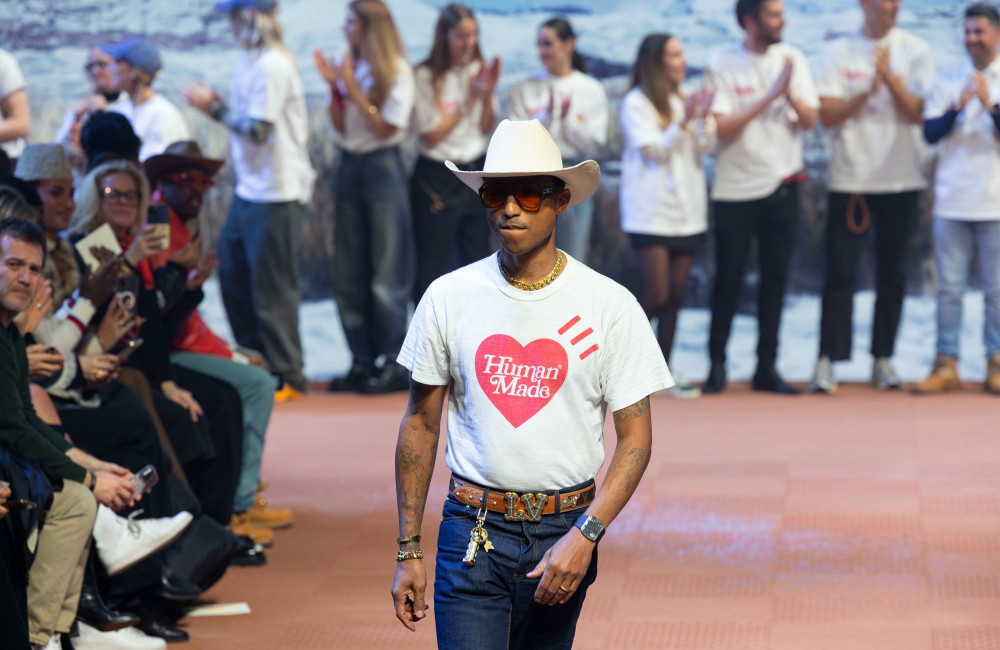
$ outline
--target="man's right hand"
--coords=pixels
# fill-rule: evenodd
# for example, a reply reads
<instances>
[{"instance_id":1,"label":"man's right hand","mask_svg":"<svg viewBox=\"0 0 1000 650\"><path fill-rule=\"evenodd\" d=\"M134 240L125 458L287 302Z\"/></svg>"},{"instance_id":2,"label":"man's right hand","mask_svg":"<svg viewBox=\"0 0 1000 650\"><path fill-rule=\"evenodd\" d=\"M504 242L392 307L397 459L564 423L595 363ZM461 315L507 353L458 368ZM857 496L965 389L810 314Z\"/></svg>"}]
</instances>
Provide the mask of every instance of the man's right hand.
<instances>
[{"instance_id":1,"label":"man's right hand","mask_svg":"<svg viewBox=\"0 0 1000 650\"><path fill-rule=\"evenodd\" d=\"M794 69L794 65L791 58L786 58L781 72L772 87L769 96L772 101L789 95L791 77Z\"/></svg>"},{"instance_id":2,"label":"man's right hand","mask_svg":"<svg viewBox=\"0 0 1000 650\"><path fill-rule=\"evenodd\" d=\"M403 625L412 631L416 630L415 624L426 617L426 611L429 607L424 600L426 588L426 572L422 559L411 559L398 562L391 592L393 597L396 615Z\"/></svg>"},{"instance_id":3,"label":"man's right hand","mask_svg":"<svg viewBox=\"0 0 1000 650\"><path fill-rule=\"evenodd\" d=\"M134 504L134 487L132 482L128 479L110 472L96 471L97 482L94 491L94 496L98 502L116 511L123 509Z\"/></svg>"}]
</instances>

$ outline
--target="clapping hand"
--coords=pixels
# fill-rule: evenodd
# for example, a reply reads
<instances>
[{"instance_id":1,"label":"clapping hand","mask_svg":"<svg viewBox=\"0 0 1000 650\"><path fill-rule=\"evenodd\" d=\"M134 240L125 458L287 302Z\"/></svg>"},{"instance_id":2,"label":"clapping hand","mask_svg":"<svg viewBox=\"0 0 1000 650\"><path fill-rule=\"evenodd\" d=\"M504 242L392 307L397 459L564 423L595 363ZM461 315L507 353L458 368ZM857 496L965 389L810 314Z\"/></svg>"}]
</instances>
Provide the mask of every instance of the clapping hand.
<instances>
[{"instance_id":1,"label":"clapping hand","mask_svg":"<svg viewBox=\"0 0 1000 650\"><path fill-rule=\"evenodd\" d=\"M327 59L321 50L317 49L313 53L315 66L317 70L323 78L331 87L335 85L338 79L338 69L331 61Z\"/></svg>"},{"instance_id":2,"label":"clapping hand","mask_svg":"<svg viewBox=\"0 0 1000 650\"><path fill-rule=\"evenodd\" d=\"M42 279L33 301L26 309L15 316L15 322L22 335L26 335L33 332L50 310L52 305L52 288L51 281L46 279Z\"/></svg>"},{"instance_id":3,"label":"clapping hand","mask_svg":"<svg viewBox=\"0 0 1000 650\"><path fill-rule=\"evenodd\" d=\"M209 87L200 80L183 85L180 89L180 94L184 97L188 104L206 114L210 114L212 105L221 99L220 95Z\"/></svg>"},{"instance_id":4,"label":"clapping hand","mask_svg":"<svg viewBox=\"0 0 1000 650\"><path fill-rule=\"evenodd\" d=\"M794 65L791 58L786 58L781 72L771 88L770 97L772 101L781 97L788 97L790 92L790 83L792 74L794 69Z\"/></svg>"}]
</instances>

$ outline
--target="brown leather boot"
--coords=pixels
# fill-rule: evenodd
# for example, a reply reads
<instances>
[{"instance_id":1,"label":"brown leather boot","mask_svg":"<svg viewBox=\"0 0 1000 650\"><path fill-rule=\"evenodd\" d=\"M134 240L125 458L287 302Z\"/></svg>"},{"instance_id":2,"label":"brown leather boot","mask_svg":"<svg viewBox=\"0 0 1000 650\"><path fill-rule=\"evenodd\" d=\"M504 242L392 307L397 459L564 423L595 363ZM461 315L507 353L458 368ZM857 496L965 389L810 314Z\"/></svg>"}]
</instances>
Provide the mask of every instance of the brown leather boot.
<instances>
[{"instance_id":1,"label":"brown leather boot","mask_svg":"<svg viewBox=\"0 0 1000 650\"><path fill-rule=\"evenodd\" d=\"M266 546L273 544L275 538L275 534L272 530L260 528L253 525L247 512L239 513L233 512L231 519L230 528L234 535L251 537L256 544L260 544Z\"/></svg>"},{"instance_id":2,"label":"brown leather boot","mask_svg":"<svg viewBox=\"0 0 1000 650\"><path fill-rule=\"evenodd\" d=\"M996 352L992 357L988 359L987 366L987 377L985 383L985 390L992 394L1000 394L1000 352Z\"/></svg>"},{"instance_id":3,"label":"brown leather boot","mask_svg":"<svg viewBox=\"0 0 1000 650\"><path fill-rule=\"evenodd\" d=\"M931 374L924 380L913 385L913 392L917 394L932 394L961 389L961 383L957 373L957 360L937 353ZM1000 384L1000 376L997 383Z\"/></svg>"}]
</instances>

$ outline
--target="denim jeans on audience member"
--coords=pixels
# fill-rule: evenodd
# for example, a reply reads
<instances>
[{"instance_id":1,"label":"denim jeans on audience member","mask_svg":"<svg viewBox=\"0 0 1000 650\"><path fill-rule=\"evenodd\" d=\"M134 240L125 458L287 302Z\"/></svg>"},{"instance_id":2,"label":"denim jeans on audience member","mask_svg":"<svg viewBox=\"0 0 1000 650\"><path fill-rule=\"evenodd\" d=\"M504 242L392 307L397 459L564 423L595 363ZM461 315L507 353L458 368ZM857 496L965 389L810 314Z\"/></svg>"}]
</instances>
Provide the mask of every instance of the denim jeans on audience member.
<instances>
[{"instance_id":1,"label":"denim jeans on audience member","mask_svg":"<svg viewBox=\"0 0 1000 650\"><path fill-rule=\"evenodd\" d=\"M239 480L234 500L234 512L244 512L253 506L258 488L265 436L274 401L273 396L278 384L275 376L262 369L215 356L188 352L176 352L171 355L171 361L175 364L220 380L234 387L238 393L242 404L244 426L243 451Z\"/></svg>"},{"instance_id":2,"label":"denim jeans on audience member","mask_svg":"<svg viewBox=\"0 0 1000 650\"><path fill-rule=\"evenodd\" d=\"M934 253L938 276L938 322L937 351L945 357L958 358L962 321L963 301L974 248L978 253L980 279L985 301L984 340L987 356L991 357L1000 350L1000 221L971 221L948 219L936 217L934 221Z\"/></svg>"},{"instance_id":3,"label":"denim jeans on audience member","mask_svg":"<svg viewBox=\"0 0 1000 650\"><path fill-rule=\"evenodd\" d=\"M487 512L484 526L494 547L488 554L481 545L471 568L463 562L478 509L459 504L450 497L445 502L439 531L434 588L434 611L438 645L441 650L506 650L510 648L571 649L578 619L588 587L594 582L597 574L597 552L595 548L590 566L574 596L564 605L547 606L536 603L533 597L541 578L529 579L524 576L535 567L549 548L571 529L582 509L558 515L543 516L539 522L505 521L502 513Z\"/></svg>"}]
</instances>

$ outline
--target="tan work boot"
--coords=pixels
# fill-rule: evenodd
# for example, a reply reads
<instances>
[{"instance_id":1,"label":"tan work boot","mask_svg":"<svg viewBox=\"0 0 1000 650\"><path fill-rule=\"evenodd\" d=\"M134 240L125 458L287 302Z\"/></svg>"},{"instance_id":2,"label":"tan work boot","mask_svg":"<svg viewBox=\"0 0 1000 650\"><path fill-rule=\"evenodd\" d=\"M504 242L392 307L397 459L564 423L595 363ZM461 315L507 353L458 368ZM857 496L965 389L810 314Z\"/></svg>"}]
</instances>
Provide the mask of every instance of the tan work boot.
<instances>
[{"instance_id":1,"label":"tan work boot","mask_svg":"<svg viewBox=\"0 0 1000 650\"><path fill-rule=\"evenodd\" d=\"M961 383L957 373L957 360L937 353L931 374L924 380L913 385L913 392L919 394L932 394L961 389ZM1000 384L1000 377L997 382Z\"/></svg>"},{"instance_id":2,"label":"tan work boot","mask_svg":"<svg viewBox=\"0 0 1000 650\"><path fill-rule=\"evenodd\" d=\"M992 394L1000 394L1000 352L996 352L992 357L988 359L987 366L987 377L985 383L985 390Z\"/></svg>"},{"instance_id":3,"label":"tan work boot","mask_svg":"<svg viewBox=\"0 0 1000 650\"><path fill-rule=\"evenodd\" d=\"M292 525L294 521L294 516L291 510L286 508L277 508L269 507L267 500L259 493L264 491L269 486L265 481L258 484L258 493L255 499L254 505L247 511L252 525L258 528L275 529L284 528Z\"/></svg>"},{"instance_id":4,"label":"tan work boot","mask_svg":"<svg viewBox=\"0 0 1000 650\"><path fill-rule=\"evenodd\" d=\"M247 536L253 539L254 543L266 546L273 544L275 537L274 531L256 527L251 522L248 512L240 513L232 513L230 527L233 534L239 537Z\"/></svg>"}]
</instances>

